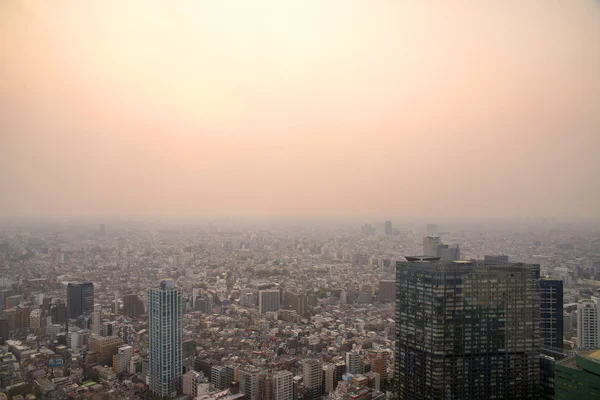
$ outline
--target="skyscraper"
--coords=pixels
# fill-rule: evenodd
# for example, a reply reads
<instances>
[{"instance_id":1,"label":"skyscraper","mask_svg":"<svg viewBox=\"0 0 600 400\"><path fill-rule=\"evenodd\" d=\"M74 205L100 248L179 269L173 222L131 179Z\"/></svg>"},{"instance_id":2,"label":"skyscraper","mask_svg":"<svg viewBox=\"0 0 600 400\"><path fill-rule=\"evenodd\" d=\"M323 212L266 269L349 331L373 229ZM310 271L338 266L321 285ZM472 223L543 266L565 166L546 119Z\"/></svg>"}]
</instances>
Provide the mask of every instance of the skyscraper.
<instances>
[{"instance_id":1,"label":"skyscraper","mask_svg":"<svg viewBox=\"0 0 600 400\"><path fill-rule=\"evenodd\" d=\"M539 359L539 266L526 264L492 265L482 263L460 262L446 263L418 258L407 257L408 262L397 262L396 345L395 373L399 398L407 399L432 399L455 398L475 399L494 398L534 398L538 396L540 380Z\"/></svg>"},{"instance_id":2,"label":"skyscraper","mask_svg":"<svg viewBox=\"0 0 600 400\"><path fill-rule=\"evenodd\" d=\"M94 287L92 282L79 283L77 282L69 282L67 288L67 315L69 319L74 319L84 314L91 314L93 310L94 298Z\"/></svg>"},{"instance_id":3,"label":"skyscraper","mask_svg":"<svg viewBox=\"0 0 600 400\"><path fill-rule=\"evenodd\" d=\"M170 396L173 392L181 391L182 375L182 292L180 288L176 288L173 279L163 279L157 288L148 288L149 342L149 387L151 392L159 396Z\"/></svg>"},{"instance_id":4,"label":"skyscraper","mask_svg":"<svg viewBox=\"0 0 600 400\"><path fill-rule=\"evenodd\" d=\"M274 312L278 312L280 309L280 290L260 290L259 293L259 313Z\"/></svg>"},{"instance_id":5,"label":"skyscraper","mask_svg":"<svg viewBox=\"0 0 600 400\"><path fill-rule=\"evenodd\" d=\"M562 351L563 347L563 331L564 327L563 318L563 280L558 280L540 279L540 315L541 341L542 345L555 348Z\"/></svg>"},{"instance_id":6,"label":"skyscraper","mask_svg":"<svg viewBox=\"0 0 600 400\"><path fill-rule=\"evenodd\" d=\"M393 231L392 226L392 222L390 221L385 221L385 234L389 236L390 235L392 235Z\"/></svg>"}]
</instances>

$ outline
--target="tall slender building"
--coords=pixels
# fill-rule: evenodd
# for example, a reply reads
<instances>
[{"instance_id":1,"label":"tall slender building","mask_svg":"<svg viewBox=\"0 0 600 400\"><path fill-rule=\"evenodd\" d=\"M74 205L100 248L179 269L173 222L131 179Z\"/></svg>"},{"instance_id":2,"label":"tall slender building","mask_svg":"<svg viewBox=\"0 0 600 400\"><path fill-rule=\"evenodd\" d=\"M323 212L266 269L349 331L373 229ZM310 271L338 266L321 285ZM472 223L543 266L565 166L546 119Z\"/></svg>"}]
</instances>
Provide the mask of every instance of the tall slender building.
<instances>
[{"instance_id":1,"label":"tall slender building","mask_svg":"<svg viewBox=\"0 0 600 400\"><path fill-rule=\"evenodd\" d=\"M92 282L70 282L67 286L67 315L69 319L75 319L80 316L86 314L91 314L93 310L94 298L94 287Z\"/></svg>"},{"instance_id":2,"label":"tall slender building","mask_svg":"<svg viewBox=\"0 0 600 400\"><path fill-rule=\"evenodd\" d=\"M540 315L541 341L542 345L546 347L551 347L556 349L562 351L563 347L563 334L564 330L563 311L563 280L558 280L540 279Z\"/></svg>"},{"instance_id":3,"label":"tall slender building","mask_svg":"<svg viewBox=\"0 0 600 400\"><path fill-rule=\"evenodd\" d=\"M92 314L92 318L91 327L92 333L96 335L100 335L101 333L102 315L102 308L100 304L95 304L94 306L94 310Z\"/></svg>"},{"instance_id":4,"label":"tall slender building","mask_svg":"<svg viewBox=\"0 0 600 400\"><path fill-rule=\"evenodd\" d=\"M399 399L434 399L537 398L539 394L540 376L539 360L540 333L539 266L526 264L492 265L474 262L460 262L446 263L419 258L407 257L408 262L398 262L396 272L397 289L396 312L396 349L395 374Z\"/></svg>"},{"instance_id":5,"label":"tall slender building","mask_svg":"<svg viewBox=\"0 0 600 400\"><path fill-rule=\"evenodd\" d=\"M600 301L596 301L592 300L586 300L578 302L577 313L577 335L578 347L584 349L594 349L600 347L599 322L599 317L598 306Z\"/></svg>"},{"instance_id":6,"label":"tall slender building","mask_svg":"<svg viewBox=\"0 0 600 400\"><path fill-rule=\"evenodd\" d=\"M175 282L171 279L163 279L157 288L149 288L148 293L149 341L149 387L151 392L159 396L170 396L181 391L182 377L182 293L181 289L175 287Z\"/></svg>"}]
</instances>

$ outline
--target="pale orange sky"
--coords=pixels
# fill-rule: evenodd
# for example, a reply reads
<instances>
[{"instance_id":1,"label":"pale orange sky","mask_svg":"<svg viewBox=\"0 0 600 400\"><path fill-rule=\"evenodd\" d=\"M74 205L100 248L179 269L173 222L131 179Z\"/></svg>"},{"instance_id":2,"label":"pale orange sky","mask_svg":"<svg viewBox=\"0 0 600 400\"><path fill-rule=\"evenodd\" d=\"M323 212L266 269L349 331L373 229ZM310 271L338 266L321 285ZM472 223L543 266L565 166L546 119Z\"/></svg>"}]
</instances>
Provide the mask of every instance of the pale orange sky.
<instances>
[{"instance_id":1,"label":"pale orange sky","mask_svg":"<svg viewBox=\"0 0 600 400\"><path fill-rule=\"evenodd\" d=\"M254 0L250 1L154 0L10 0L0 4L0 216L318 216L518 217L523 216L600 217L600 4L593 0L455 0L451 1L333 0Z\"/></svg>"}]
</instances>

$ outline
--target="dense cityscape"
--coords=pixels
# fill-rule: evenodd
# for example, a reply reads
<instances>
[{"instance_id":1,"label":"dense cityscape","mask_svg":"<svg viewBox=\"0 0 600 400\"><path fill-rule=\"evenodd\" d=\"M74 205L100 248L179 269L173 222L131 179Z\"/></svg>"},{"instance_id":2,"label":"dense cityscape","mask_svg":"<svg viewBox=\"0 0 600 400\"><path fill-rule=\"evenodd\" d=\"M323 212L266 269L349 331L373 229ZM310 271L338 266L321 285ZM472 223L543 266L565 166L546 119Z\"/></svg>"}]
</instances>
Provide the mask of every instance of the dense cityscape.
<instances>
[{"instance_id":1,"label":"dense cityscape","mask_svg":"<svg viewBox=\"0 0 600 400\"><path fill-rule=\"evenodd\" d=\"M600 395L600 235L596 226L543 221L508 224L419 225L384 221L361 224L264 224L236 223L172 224L153 222L99 224L71 221L36 223L9 222L0 227L0 309L0 399L144 399L148 398L276 400L362 400L430 398L498 398L585 399Z\"/></svg>"},{"instance_id":2,"label":"dense cityscape","mask_svg":"<svg viewBox=\"0 0 600 400\"><path fill-rule=\"evenodd\" d=\"M0 0L0 400L600 400L600 0L434 1L410 0Z\"/></svg>"}]
</instances>

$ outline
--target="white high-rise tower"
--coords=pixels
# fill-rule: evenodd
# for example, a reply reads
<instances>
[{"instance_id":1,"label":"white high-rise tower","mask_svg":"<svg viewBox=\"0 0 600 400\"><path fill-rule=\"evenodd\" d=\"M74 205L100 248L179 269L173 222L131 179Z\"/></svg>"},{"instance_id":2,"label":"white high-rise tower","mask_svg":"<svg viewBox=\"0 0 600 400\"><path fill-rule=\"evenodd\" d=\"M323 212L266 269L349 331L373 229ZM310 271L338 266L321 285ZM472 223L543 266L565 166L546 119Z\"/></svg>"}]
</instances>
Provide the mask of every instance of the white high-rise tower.
<instances>
[{"instance_id":1,"label":"white high-rise tower","mask_svg":"<svg viewBox=\"0 0 600 400\"><path fill-rule=\"evenodd\" d=\"M586 300L578 302L577 313L577 331L578 347L585 349L594 349L600 347L600 335L599 330L600 328L598 307L600 302L600 299L596 298L592 298L592 300Z\"/></svg>"},{"instance_id":2,"label":"white high-rise tower","mask_svg":"<svg viewBox=\"0 0 600 400\"><path fill-rule=\"evenodd\" d=\"M181 391L182 375L182 292L180 288L176 288L173 279L162 279L158 288L149 288L148 293L149 340L149 389L158 396L170 396Z\"/></svg>"}]
</instances>

